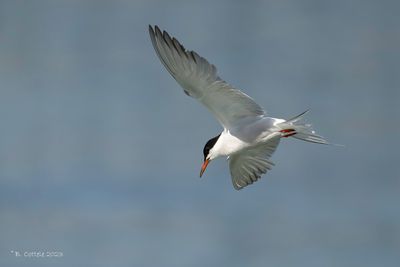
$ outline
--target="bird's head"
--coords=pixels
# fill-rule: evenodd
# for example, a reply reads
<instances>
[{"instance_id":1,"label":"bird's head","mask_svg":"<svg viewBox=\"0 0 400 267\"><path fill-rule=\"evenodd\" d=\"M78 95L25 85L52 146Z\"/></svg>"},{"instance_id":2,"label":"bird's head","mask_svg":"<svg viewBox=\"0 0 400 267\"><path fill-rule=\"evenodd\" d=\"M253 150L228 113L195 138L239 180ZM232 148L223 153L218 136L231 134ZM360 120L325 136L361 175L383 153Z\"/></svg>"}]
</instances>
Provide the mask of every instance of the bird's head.
<instances>
[{"instance_id":1,"label":"bird's head","mask_svg":"<svg viewBox=\"0 0 400 267\"><path fill-rule=\"evenodd\" d=\"M204 147L203 151L204 157L204 161L200 172L200 176L201 178L208 165L210 161L214 159L212 151L217 141L220 136L220 133L219 135L207 141L207 142Z\"/></svg>"}]
</instances>

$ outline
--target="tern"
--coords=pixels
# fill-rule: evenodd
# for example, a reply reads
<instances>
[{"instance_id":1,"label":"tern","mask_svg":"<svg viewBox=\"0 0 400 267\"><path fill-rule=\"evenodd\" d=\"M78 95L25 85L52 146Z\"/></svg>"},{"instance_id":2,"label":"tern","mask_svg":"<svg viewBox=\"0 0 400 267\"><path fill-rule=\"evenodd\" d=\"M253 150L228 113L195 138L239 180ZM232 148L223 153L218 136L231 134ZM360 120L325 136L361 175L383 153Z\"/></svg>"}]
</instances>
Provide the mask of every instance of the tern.
<instances>
[{"instance_id":1,"label":"tern","mask_svg":"<svg viewBox=\"0 0 400 267\"><path fill-rule=\"evenodd\" d=\"M182 44L175 38L171 37L166 31L161 31L158 26L153 27L149 24L149 32L152 44L161 62L187 95L194 98L204 105L216 118L223 127L223 131L206 142L203 150L204 160L200 173L200 178L211 161L219 157L227 157L233 185L235 189L239 190L260 179L263 175L275 165L270 159L280 142L281 138L291 137L310 142L321 144L329 144L324 138L316 134L311 125L301 122L301 118L308 110L295 117L288 120L270 117L267 116L263 108L250 97L241 91L233 87L218 76L216 67L205 59L193 51L186 50Z\"/></svg>"}]
</instances>

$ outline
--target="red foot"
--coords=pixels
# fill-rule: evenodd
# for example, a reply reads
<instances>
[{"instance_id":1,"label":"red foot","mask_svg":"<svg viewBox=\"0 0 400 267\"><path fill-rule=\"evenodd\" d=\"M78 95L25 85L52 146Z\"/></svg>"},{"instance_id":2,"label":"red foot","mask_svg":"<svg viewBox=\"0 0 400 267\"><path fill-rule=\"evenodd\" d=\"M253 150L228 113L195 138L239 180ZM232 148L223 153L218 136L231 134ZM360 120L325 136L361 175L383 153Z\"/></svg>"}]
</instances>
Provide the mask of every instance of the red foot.
<instances>
[{"instance_id":1,"label":"red foot","mask_svg":"<svg viewBox=\"0 0 400 267\"><path fill-rule=\"evenodd\" d=\"M284 129L280 131L280 132L284 134L282 137L287 137L285 138L292 136L296 134L296 131L293 129Z\"/></svg>"}]
</instances>

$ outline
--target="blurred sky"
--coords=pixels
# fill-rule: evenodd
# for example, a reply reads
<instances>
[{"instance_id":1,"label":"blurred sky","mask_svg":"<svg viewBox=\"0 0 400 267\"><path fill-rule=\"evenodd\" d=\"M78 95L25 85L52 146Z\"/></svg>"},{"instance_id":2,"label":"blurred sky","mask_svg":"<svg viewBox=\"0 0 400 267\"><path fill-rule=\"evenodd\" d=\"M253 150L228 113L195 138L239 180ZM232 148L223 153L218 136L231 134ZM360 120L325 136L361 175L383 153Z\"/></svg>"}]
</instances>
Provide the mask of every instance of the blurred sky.
<instances>
[{"instance_id":1,"label":"blurred sky","mask_svg":"<svg viewBox=\"0 0 400 267\"><path fill-rule=\"evenodd\" d=\"M0 0L0 266L273 266L397 266L400 261L400 174L399 170L400 64L399 1L296 0L270 1L182 1L146 1L38 0L32 1ZM221 159L211 163L202 179L198 178L204 143L222 130L205 108L186 96L157 59L148 35L148 24L157 24L218 67L220 76L253 97L274 117L288 118L309 108L308 121L331 142L344 144L345 148L313 145L295 140L284 140L272 158L276 165L263 179L239 192L233 189L226 161ZM10 251L61 251L65 256L58 258L38 258L16 257Z\"/></svg>"}]
</instances>

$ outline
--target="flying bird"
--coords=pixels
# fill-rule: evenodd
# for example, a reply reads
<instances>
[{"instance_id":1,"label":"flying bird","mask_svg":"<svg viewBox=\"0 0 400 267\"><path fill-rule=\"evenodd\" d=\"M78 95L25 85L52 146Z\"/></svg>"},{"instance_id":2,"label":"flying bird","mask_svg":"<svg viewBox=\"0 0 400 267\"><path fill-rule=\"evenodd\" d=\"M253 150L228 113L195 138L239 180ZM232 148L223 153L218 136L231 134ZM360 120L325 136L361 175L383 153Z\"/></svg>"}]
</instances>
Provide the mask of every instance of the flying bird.
<instances>
[{"instance_id":1,"label":"flying bird","mask_svg":"<svg viewBox=\"0 0 400 267\"><path fill-rule=\"evenodd\" d=\"M309 124L302 123L301 118L307 111L291 119L287 120L267 116L263 108L250 97L241 91L233 87L218 76L216 67L195 52L187 50L177 39L172 37L165 31L161 31L158 26L153 27L149 24L149 32L152 44L161 62L187 95L194 98L204 105L216 118L223 127L223 131L206 143L203 150L204 160L200 173L200 178L211 161L219 157L227 157L233 185L235 189L239 190L256 181L264 174L273 167L274 163L269 159L279 144L281 138L291 137L310 142L322 144L329 144L324 138L316 134Z\"/></svg>"}]
</instances>

